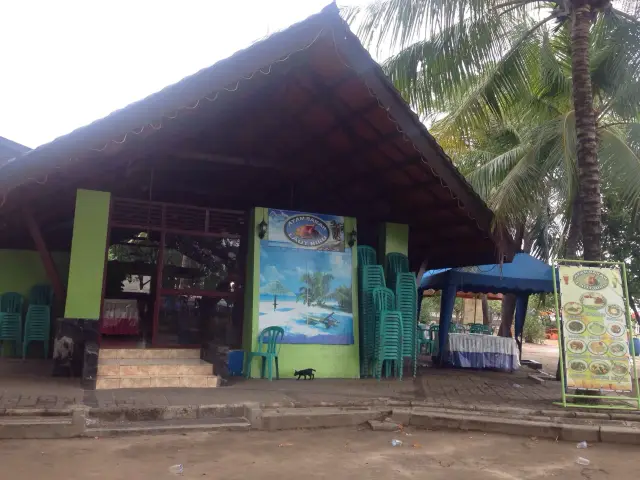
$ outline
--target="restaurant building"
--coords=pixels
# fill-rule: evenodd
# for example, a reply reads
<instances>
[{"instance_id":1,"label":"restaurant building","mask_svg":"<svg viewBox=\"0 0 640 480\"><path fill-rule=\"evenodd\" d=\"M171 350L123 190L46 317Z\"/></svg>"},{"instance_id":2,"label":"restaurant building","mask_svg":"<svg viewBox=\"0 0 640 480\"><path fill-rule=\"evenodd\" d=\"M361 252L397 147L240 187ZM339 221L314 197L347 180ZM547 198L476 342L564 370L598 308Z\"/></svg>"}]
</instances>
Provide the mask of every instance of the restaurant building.
<instances>
[{"instance_id":1,"label":"restaurant building","mask_svg":"<svg viewBox=\"0 0 640 480\"><path fill-rule=\"evenodd\" d=\"M507 239L492 232L492 213L458 171L331 5L313 16L137 102L14 159L0 166L0 283L3 292L19 292L27 298L31 287L46 282L54 291L52 340L57 372L64 367L81 376L86 388L218 385L215 375L201 375L221 348L255 350L259 330L289 315L302 315L305 323L292 330L280 353L280 375L291 377L294 369L314 367L318 377L354 378L360 375L357 303L357 245L372 245L382 256L393 251L408 255L412 271L496 262L513 255ZM340 305L340 312L329 318L320 311L325 304Z\"/></svg>"}]
</instances>

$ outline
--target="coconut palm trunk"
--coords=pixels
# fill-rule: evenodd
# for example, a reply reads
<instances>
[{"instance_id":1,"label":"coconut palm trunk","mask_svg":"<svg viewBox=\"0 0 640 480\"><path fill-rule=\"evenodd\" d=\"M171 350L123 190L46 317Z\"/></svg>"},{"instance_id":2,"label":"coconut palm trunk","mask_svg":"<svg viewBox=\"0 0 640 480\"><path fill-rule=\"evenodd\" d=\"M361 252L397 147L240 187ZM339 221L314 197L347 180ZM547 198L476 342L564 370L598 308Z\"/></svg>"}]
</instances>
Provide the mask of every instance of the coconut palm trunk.
<instances>
[{"instance_id":1,"label":"coconut palm trunk","mask_svg":"<svg viewBox=\"0 0 640 480\"><path fill-rule=\"evenodd\" d=\"M593 107L593 98L590 71L589 46L589 35L593 16L590 4L584 0L573 0L574 6L572 18L571 41L572 80L577 142L577 158L579 177L579 192L582 209L581 214L582 232L584 255L584 260L599 260L601 256L601 214L600 173L597 155L597 142L595 113Z\"/></svg>"}]
</instances>

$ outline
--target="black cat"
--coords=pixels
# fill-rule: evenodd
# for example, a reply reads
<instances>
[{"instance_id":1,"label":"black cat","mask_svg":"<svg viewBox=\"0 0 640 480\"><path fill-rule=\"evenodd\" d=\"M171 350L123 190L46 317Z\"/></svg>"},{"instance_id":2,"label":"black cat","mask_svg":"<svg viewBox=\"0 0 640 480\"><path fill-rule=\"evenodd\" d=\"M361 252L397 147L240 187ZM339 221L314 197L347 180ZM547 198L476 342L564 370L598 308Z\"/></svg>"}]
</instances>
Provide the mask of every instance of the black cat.
<instances>
[{"instance_id":1,"label":"black cat","mask_svg":"<svg viewBox=\"0 0 640 480\"><path fill-rule=\"evenodd\" d=\"M298 376L297 380L301 379L300 378L300 377L304 377L306 381L309 376L311 380L315 378L314 373L316 370L311 368L307 368L299 371L294 371L294 376Z\"/></svg>"}]
</instances>

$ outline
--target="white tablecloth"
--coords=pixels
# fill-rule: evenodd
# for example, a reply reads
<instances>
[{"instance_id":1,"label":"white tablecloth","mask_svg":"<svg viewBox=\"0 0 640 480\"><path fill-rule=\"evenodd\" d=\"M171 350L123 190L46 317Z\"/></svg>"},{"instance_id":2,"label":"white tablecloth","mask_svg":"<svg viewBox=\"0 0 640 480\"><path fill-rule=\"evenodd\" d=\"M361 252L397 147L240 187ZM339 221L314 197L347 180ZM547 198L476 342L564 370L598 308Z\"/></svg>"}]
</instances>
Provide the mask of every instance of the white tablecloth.
<instances>
[{"instance_id":1,"label":"white tablecloth","mask_svg":"<svg viewBox=\"0 0 640 480\"><path fill-rule=\"evenodd\" d=\"M455 366L466 368L476 368L480 369L487 368L506 370L511 371L516 370L520 367L519 352L515 339L489 335L475 334L463 334L449 333L448 350L446 360Z\"/></svg>"}]
</instances>

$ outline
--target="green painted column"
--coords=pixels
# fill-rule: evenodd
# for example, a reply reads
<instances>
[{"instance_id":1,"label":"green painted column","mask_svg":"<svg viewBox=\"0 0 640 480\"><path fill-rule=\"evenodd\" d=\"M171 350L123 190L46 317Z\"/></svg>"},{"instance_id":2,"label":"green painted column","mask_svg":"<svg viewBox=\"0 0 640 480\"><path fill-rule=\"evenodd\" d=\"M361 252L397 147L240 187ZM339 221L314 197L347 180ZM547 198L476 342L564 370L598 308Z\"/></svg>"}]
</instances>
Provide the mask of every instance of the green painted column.
<instances>
[{"instance_id":1,"label":"green painted column","mask_svg":"<svg viewBox=\"0 0 640 480\"><path fill-rule=\"evenodd\" d=\"M65 318L99 319L100 313L104 271L107 246L108 225L110 202L110 193L79 189L76 196L76 200L73 231L65 312Z\"/></svg>"},{"instance_id":2,"label":"green painted column","mask_svg":"<svg viewBox=\"0 0 640 480\"><path fill-rule=\"evenodd\" d=\"M384 265L384 260L387 254L392 252L401 253L408 256L409 232L409 226L407 225L394 223L384 223L380 230L378 259L379 263Z\"/></svg>"},{"instance_id":3,"label":"green painted column","mask_svg":"<svg viewBox=\"0 0 640 480\"><path fill-rule=\"evenodd\" d=\"M244 306L243 340L242 345L245 352L254 351L257 347L257 343L259 307L260 269L260 240L257 234L258 229L258 225L263 219L268 222L267 216L268 212L266 208L256 207L251 211L248 235L247 239L248 243L246 268Z\"/></svg>"}]
</instances>

